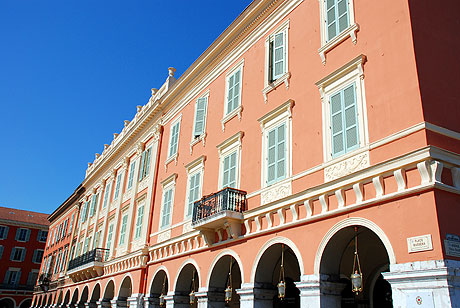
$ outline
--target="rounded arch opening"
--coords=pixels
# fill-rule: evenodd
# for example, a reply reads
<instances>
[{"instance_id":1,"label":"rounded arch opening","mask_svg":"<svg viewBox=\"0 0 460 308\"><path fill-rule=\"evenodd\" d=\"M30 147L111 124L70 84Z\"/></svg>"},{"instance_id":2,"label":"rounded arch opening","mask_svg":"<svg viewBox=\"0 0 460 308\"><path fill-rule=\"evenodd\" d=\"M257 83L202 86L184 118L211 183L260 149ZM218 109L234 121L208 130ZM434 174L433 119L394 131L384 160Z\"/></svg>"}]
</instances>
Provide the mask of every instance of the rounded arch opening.
<instances>
[{"instance_id":1,"label":"rounded arch opening","mask_svg":"<svg viewBox=\"0 0 460 308\"><path fill-rule=\"evenodd\" d=\"M85 286L83 289L80 299L79 303L83 305L86 303L87 303L89 294L89 290L88 286Z\"/></svg>"},{"instance_id":2,"label":"rounded arch opening","mask_svg":"<svg viewBox=\"0 0 460 308\"><path fill-rule=\"evenodd\" d=\"M21 302L19 306L19 308L27 308L31 307L32 301L32 299L28 298L30 299L26 299Z\"/></svg>"},{"instance_id":3,"label":"rounded arch opening","mask_svg":"<svg viewBox=\"0 0 460 308\"><path fill-rule=\"evenodd\" d=\"M42 295L39 300L39 306L42 307L45 305L45 301L46 297L45 295Z\"/></svg>"},{"instance_id":4,"label":"rounded arch opening","mask_svg":"<svg viewBox=\"0 0 460 308\"><path fill-rule=\"evenodd\" d=\"M372 230L364 226L354 225L356 226L347 226L335 232L324 247L319 264L319 272L322 278L327 281L329 290L332 287L335 291L336 295L322 296L321 301L321 307L329 307L331 300L335 302L335 307L356 307L359 305L372 308L392 308L391 286L388 282L384 280L381 273L389 269L390 259L387 248L379 236ZM355 250L359 258L362 275L362 290L357 294L352 291L352 285L350 276L357 267L354 268ZM326 285L322 284L322 290Z\"/></svg>"},{"instance_id":5,"label":"rounded arch opening","mask_svg":"<svg viewBox=\"0 0 460 308\"><path fill-rule=\"evenodd\" d=\"M118 300L124 301L128 300L126 299L131 296L132 292L132 283L131 278L130 276L126 276L123 280L120 286L120 289L118 295Z\"/></svg>"},{"instance_id":6,"label":"rounded arch opening","mask_svg":"<svg viewBox=\"0 0 460 308\"><path fill-rule=\"evenodd\" d=\"M158 306L160 302L160 296L162 295L166 295L169 289L169 281L168 276L165 270L163 269L159 269L155 274L150 287L150 297L154 304Z\"/></svg>"},{"instance_id":7,"label":"rounded arch opening","mask_svg":"<svg viewBox=\"0 0 460 308\"><path fill-rule=\"evenodd\" d=\"M75 288L70 304L75 304L73 305L77 304L78 298L79 293L78 288Z\"/></svg>"},{"instance_id":8,"label":"rounded arch opening","mask_svg":"<svg viewBox=\"0 0 460 308\"><path fill-rule=\"evenodd\" d=\"M183 266L178 275L175 286L175 293L181 301L189 301L189 295L192 291L197 292L200 285L199 275L197 270L194 264L189 263ZM190 307L197 308L197 301L195 300L194 304L190 305Z\"/></svg>"},{"instance_id":9,"label":"rounded arch opening","mask_svg":"<svg viewBox=\"0 0 460 308\"><path fill-rule=\"evenodd\" d=\"M91 303L95 303L100 300L101 294L101 288L99 283L97 283L94 287L91 296L90 301Z\"/></svg>"},{"instance_id":10,"label":"rounded arch opening","mask_svg":"<svg viewBox=\"0 0 460 308\"><path fill-rule=\"evenodd\" d=\"M107 284L104 291L103 297L103 301L107 301L105 302L112 300L114 296L115 285L113 281L114 280L110 280Z\"/></svg>"},{"instance_id":11,"label":"rounded arch opening","mask_svg":"<svg viewBox=\"0 0 460 308\"><path fill-rule=\"evenodd\" d=\"M47 301L47 306L50 306L53 302L53 294L50 294Z\"/></svg>"},{"instance_id":12,"label":"rounded arch opening","mask_svg":"<svg viewBox=\"0 0 460 308\"><path fill-rule=\"evenodd\" d=\"M300 281L301 269L297 255L291 247L283 243L278 243L270 246L264 251L257 264L254 280L256 287L263 289L268 293L273 295L263 302L271 302L272 307L300 307L300 292L294 283ZM286 286L285 297L280 299L278 295L277 286L280 281L284 281Z\"/></svg>"},{"instance_id":13,"label":"rounded arch opening","mask_svg":"<svg viewBox=\"0 0 460 308\"><path fill-rule=\"evenodd\" d=\"M212 300L209 304L216 306L220 306L224 305L227 307L240 307L240 300L239 296L236 292L236 290L241 288L242 279L242 275L239 263L232 255L228 254L220 257L213 267L209 279L208 292L210 292ZM226 303L225 296L225 291L229 286L232 291L231 296L231 300Z\"/></svg>"},{"instance_id":14,"label":"rounded arch opening","mask_svg":"<svg viewBox=\"0 0 460 308\"><path fill-rule=\"evenodd\" d=\"M70 297L70 290L67 290L64 297L63 304L63 305L67 305L69 303Z\"/></svg>"},{"instance_id":15,"label":"rounded arch opening","mask_svg":"<svg viewBox=\"0 0 460 308\"><path fill-rule=\"evenodd\" d=\"M14 300L11 298L4 298L0 300L0 308L15 308L16 305Z\"/></svg>"},{"instance_id":16,"label":"rounded arch opening","mask_svg":"<svg viewBox=\"0 0 460 308\"><path fill-rule=\"evenodd\" d=\"M58 295L57 302L55 303L59 304L62 304L63 296L63 291L61 290Z\"/></svg>"}]
</instances>

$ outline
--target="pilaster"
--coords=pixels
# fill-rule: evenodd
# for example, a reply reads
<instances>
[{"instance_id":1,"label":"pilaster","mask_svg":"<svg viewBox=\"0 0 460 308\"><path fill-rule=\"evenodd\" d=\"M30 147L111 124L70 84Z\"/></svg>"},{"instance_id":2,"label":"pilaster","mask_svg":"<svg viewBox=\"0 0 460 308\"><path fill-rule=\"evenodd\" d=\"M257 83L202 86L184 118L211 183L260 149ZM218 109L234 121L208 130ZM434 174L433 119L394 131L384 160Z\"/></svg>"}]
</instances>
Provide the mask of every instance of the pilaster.
<instances>
[{"instance_id":1,"label":"pilaster","mask_svg":"<svg viewBox=\"0 0 460 308\"><path fill-rule=\"evenodd\" d=\"M236 290L237 293L240 297L240 308L271 308L273 304L273 298L276 294L276 290L265 288L261 284L255 283L243 283L240 289Z\"/></svg>"}]
</instances>

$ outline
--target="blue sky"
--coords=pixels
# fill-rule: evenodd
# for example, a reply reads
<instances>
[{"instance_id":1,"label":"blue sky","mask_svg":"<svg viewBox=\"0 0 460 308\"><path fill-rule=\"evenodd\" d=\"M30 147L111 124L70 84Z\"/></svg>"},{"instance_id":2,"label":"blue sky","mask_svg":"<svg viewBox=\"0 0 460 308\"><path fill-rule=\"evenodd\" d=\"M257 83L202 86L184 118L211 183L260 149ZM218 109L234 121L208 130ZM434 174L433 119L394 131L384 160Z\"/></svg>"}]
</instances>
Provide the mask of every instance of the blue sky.
<instances>
[{"instance_id":1,"label":"blue sky","mask_svg":"<svg viewBox=\"0 0 460 308\"><path fill-rule=\"evenodd\" d=\"M135 114L137 105L143 105L149 100L151 87L160 88L167 76L167 68L171 66L177 68L176 77L181 75L249 4L251 0L215 1L194 1L178 0L174 1L142 0L136 1L52 0L0 0L0 111L2 126L0 133L0 206L50 213L62 203L84 179L87 163L93 161L95 153L102 153L104 143L112 142L113 134L121 131L124 120L131 120Z\"/></svg>"}]
</instances>

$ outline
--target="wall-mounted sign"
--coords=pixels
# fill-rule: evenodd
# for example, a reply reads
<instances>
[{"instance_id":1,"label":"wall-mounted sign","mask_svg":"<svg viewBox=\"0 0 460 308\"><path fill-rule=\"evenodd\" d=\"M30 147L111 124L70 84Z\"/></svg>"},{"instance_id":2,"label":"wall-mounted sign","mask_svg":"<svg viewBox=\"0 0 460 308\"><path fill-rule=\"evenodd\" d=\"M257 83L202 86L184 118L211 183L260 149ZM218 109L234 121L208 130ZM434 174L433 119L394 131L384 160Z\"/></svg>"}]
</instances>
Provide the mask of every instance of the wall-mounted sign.
<instances>
[{"instance_id":1,"label":"wall-mounted sign","mask_svg":"<svg viewBox=\"0 0 460 308\"><path fill-rule=\"evenodd\" d=\"M408 252L410 253L424 251L432 250L433 249L432 244L431 234L426 234L428 235L424 235L413 237L407 238Z\"/></svg>"},{"instance_id":2,"label":"wall-mounted sign","mask_svg":"<svg viewBox=\"0 0 460 308\"><path fill-rule=\"evenodd\" d=\"M444 241L445 251L446 255L456 257L460 257L460 238L458 235L452 234L446 234L446 238Z\"/></svg>"}]
</instances>

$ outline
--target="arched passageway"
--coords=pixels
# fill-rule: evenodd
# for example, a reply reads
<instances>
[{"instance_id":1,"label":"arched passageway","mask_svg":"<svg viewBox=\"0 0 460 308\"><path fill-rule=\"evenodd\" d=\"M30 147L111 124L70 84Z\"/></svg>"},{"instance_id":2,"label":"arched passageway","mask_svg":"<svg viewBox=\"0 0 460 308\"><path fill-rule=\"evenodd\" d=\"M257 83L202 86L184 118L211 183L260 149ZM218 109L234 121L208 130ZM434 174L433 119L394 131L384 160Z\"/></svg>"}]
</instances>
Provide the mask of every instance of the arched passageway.
<instances>
[{"instance_id":1,"label":"arched passageway","mask_svg":"<svg viewBox=\"0 0 460 308\"><path fill-rule=\"evenodd\" d=\"M100 299L101 295L101 288L99 283L98 283L94 286L89 303L89 308L93 308L97 307L97 303Z\"/></svg>"},{"instance_id":2,"label":"arched passageway","mask_svg":"<svg viewBox=\"0 0 460 308\"><path fill-rule=\"evenodd\" d=\"M77 306L78 298L79 293L77 288L76 288L73 293L72 298L70 302L70 307L73 308Z\"/></svg>"},{"instance_id":3,"label":"arched passageway","mask_svg":"<svg viewBox=\"0 0 460 308\"><path fill-rule=\"evenodd\" d=\"M53 303L53 294L50 294L47 301L47 306L50 307Z\"/></svg>"},{"instance_id":4,"label":"arched passageway","mask_svg":"<svg viewBox=\"0 0 460 308\"><path fill-rule=\"evenodd\" d=\"M110 307L110 303L113 299L114 298L115 286L113 280L110 280L106 285L103 295L101 299L101 305L104 307Z\"/></svg>"},{"instance_id":5,"label":"arched passageway","mask_svg":"<svg viewBox=\"0 0 460 308\"><path fill-rule=\"evenodd\" d=\"M300 307L300 292L294 283L300 281L300 267L295 253L290 247L284 244L274 244L265 250L258 263L255 276L255 295L260 294L260 296L255 296L254 301L254 305L261 307L291 307L293 308ZM285 285L284 298L279 296L278 286L283 281Z\"/></svg>"},{"instance_id":6,"label":"arched passageway","mask_svg":"<svg viewBox=\"0 0 460 308\"><path fill-rule=\"evenodd\" d=\"M169 289L169 281L166 272L163 270L159 270L155 275L150 288L150 295L148 301L150 306L155 308L160 307L160 302L160 297L163 297L161 301L164 301L164 296L168 294L167 293Z\"/></svg>"},{"instance_id":7,"label":"arched passageway","mask_svg":"<svg viewBox=\"0 0 460 308\"><path fill-rule=\"evenodd\" d=\"M321 277L326 280L321 282L321 308L330 307L355 308L359 307L368 308L392 308L391 285L383 279L382 272L388 271L389 267L389 259L387 251L380 238L371 230L362 226L348 226L336 232L326 245L321 258L320 269ZM357 293L352 291L351 275L354 271L359 273L360 269L362 273L362 290ZM357 251L360 267L355 260L355 251Z\"/></svg>"},{"instance_id":8,"label":"arched passageway","mask_svg":"<svg viewBox=\"0 0 460 308\"><path fill-rule=\"evenodd\" d=\"M131 297L132 293L132 282L130 277L126 276L123 280L120 286L117 297L112 300L112 307L115 300L117 307L127 307L128 305L128 298Z\"/></svg>"},{"instance_id":9,"label":"arched passageway","mask_svg":"<svg viewBox=\"0 0 460 308\"><path fill-rule=\"evenodd\" d=\"M70 290L67 290L65 294L64 299L62 303L62 307L66 307L69 303L70 299Z\"/></svg>"},{"instance_id":10,"label":"arched passageway","mask_svg":"<svg viewBox=\"0 0 460 308\"><path fill-rule=\"evenodd\" d=\"M19 308L27 308L31 307L32 301L32 299L26 299L24 300L20 303Z\"/></svg>"},{"instance_id":11,"label":"arched passageway","mask_svg":"<svg viewBox=\"0 0 460 308\"><path fill-rule=\"evenodd\" d=\"M15 308L15 301L14 303L13 299L9 298L5 298L0 300L0 308Z\"/></svg>"},{"instance_id":12,"label":"arched passageway","mask_svg":"<svg viewBox=\"0 0 460 308\"><path fill-rule=\"evenodd\" d=\"M242 283L240 266L235 258L230 255L225 255L218 260L212 269L208 289L208 305L211 307L240 307L240 300L239 296L236 292L236 290L241 288L241 283Z\"/></svg>"},{"instance_id":13,"label":"arched passageway","mask_svg":"<svg viewBox=\"0 0 460 308\"><path fill-rule=\"evenodd\" d=\"M85 308L85 304L87 303L89 294L89 290L88 286L85 286L83 289L80 299L78 303L78 308Z\"/></svg>"},{"instance_id":14,"label":"arched passageway","mask_svg":"<svg viewBox=\"0 0 460 308\"><path fill-rule=\"evenodd\" d=\"M58 306L59 308L62 304L63 296L63 291L61 290L58 294L58 295L56 303Z\"/></svg>"},{"instance_id":15,"label":"arched passageway","mask_svg":"<svg viewBox=\"0 0 460 308\"><path fill-rule=\"evenodd\" d=\"M198 290L200 284L198 272L196 268L192 263L187 263L181 270L177 278L174 293L174 307L183 308L188 307L197 308L197 298L195 297L192 304L192 299L195 295Z\"/></svg>"},{"instance_id":16,"label":"arched passageway","mask_svg":"<svg viewBox=\"0 0 460 308\"><path fill-rule=\"evenodd\" d=\"M39 301L39 307L44 307L46 302L46 296L44 295L42 295Z\"/></svg>"}]
</instances>

